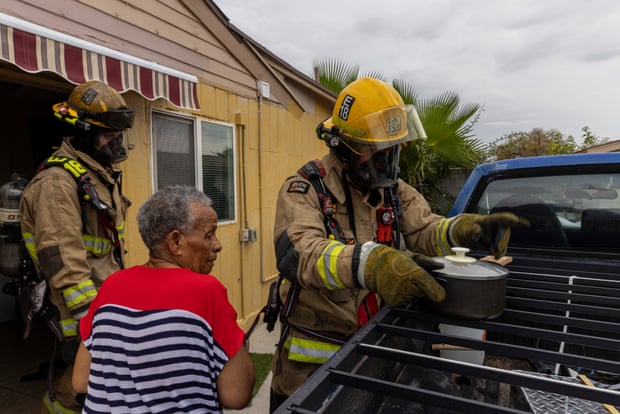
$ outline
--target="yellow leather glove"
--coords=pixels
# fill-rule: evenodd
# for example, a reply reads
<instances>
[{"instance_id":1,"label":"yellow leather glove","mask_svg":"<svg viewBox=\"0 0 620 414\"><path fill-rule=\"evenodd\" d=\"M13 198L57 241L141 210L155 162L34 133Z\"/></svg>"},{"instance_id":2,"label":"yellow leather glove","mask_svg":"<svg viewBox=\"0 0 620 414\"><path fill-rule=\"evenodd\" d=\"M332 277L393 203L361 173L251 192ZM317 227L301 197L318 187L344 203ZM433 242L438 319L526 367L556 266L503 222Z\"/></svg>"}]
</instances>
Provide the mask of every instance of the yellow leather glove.
<instances>
[{"instance_id":1,"label":"yellow leather glove","mask_svg":"<svg viewBox=\"0 0 620 414\"><path fill-rule=\"evenodd\" d=\"M511 228L529 228L529 223L526 219L520 218L512 213L506 212L501 212L488 215L470 214L462 214L451 224L450 229L451 238L457 246L472 248L487 247L492 255L496 258L498 258L506 254L511 232Z\"/></svg>"},{"instance_id":2,"label":"yellow leather glove","mask_svg":"<svg viewBox=\"0 0 620 414\"><path fill-rule=\"evenodd\" d=\"M412 256L390 247L369 242L374 246L367 255L363 272L364 286L369 290L377 293L387 304L398 305L412 302L415 298L427 297L436 302L442 302L445 297L445 291L426 270L415 262ZM442 264L434 263L430 257L415 255L419 260L432 267L441 268Z\"/></svg>"}]
</instances>

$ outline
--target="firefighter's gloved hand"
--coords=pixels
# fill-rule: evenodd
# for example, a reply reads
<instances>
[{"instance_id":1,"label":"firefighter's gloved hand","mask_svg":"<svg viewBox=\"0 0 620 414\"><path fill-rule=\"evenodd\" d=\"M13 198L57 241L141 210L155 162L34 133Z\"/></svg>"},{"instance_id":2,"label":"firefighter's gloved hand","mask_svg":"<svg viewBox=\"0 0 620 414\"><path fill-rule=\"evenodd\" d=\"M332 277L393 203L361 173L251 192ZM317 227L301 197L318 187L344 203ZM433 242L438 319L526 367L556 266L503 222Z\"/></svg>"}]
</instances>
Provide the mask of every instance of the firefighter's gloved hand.
<instances>
[{"instance_id":1,"label":"firefighter's gloved hand","mask_svg":"<svg viewBox=\"0 0 620 414\"><path fill-rule=\"evenodd\" d=\"M441 269L445 266L441 263L436 261L431 257L417 253L412 253L408 255L421 267L428 272L431 272L435 270Z\"/></svg>"},{"instance_id":2,"label":"firefighter's gloved hand","mask_svg":"<svg viewBox=\"0 0 620 414\"><path fill-rule=\"evenodd\" d=\"M489 249L489 251L496 259L505 255L509 241L512 228L529 228L529 222L525 219L518 217L512 213L506 212L501 212L488 215L470 214L463 214L457 217L452 223L449 230L451 238L456 246L472 248L485 247Z\"/></svg>"},{"instance_id":3,"label":"firefighter's gloved hand","mask_svg":"<svg viewBox=\"0 0 620 414\"><path fill-rule=\"evenodd\" d=\"M427 297L436 302L441 302L445 297L445 292L442 286L438 284L432 276L408 254L390 247L372 242L362 244L362 252L360 256L360 266L357 277L361 285L369 290L378 293L387 304L394 305L399 305L411 302L417 298ZM416 255L417 259L431 267L432 259L425 256Z\"/></svg>"}]
</instances>

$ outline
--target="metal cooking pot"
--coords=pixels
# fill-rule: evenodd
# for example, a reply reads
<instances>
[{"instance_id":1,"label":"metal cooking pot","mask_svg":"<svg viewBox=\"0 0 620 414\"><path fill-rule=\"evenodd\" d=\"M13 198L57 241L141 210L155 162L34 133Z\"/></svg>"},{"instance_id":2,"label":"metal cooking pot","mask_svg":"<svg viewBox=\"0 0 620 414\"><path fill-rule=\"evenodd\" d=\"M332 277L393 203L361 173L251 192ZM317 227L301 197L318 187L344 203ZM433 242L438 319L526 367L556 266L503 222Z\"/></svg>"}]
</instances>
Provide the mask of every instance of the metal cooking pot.
<instances>
[{"instance_id":1,"label":"metal cooking pot","mask_svg":"<svg viewBox=\"0 0 620 414\"><path fill-rule=\"evenodd\" d=\"M446 290L446 296L444 302L436 303L428 301L428 306L435 311L449 317L471 320L496 318L503 313L505 306L505 293L506 279L509 272L506 268L494 263L483 261L467 256L468 248L456 247L452 249L455 254L442 257L434 257L433 260L444 265L442 269L433 270L432 274L438 282Z\"/></svg>"}]
</instances>

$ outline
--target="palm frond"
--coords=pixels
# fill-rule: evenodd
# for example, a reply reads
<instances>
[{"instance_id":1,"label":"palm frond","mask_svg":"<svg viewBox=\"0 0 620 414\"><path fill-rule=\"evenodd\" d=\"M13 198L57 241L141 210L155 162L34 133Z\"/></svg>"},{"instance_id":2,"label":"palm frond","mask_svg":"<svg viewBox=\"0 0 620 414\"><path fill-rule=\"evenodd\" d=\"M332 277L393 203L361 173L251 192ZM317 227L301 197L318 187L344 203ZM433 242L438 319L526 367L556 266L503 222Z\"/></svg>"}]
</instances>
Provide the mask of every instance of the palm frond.
<instances>
[{"instance_id":1,"label":"palm frond","mask_svg":"<svg viewBox=\"0 0 620 414\"><path fill-rule=\"evenodd\" d=\"M359 75L359 66L357 65L352 66L338 59L334 58L333 59L315 60L314 65L318 70L319 74L319 82L323 85L337 94L347 85L357 79Z\"/></svg>"},{"instance_id":2,"label":"palm frond","mask_svg":"<svg viewBox=\"0 0 620 414\"><path fill-rule=\"evenodd\" d=\"M377 79L386 82L386 78L383 74L382 72L374 70L371 71L367 72L365 72L359 76L361 77L365 77Z\"/></svg>"},{"instance_id":3,"label":"palm frond","mask_svg":"<svg viewBox=\"0 0 620 414\"><path fill-rule=\"evenodd\" d=\"M402 80L394 79L393 82L393 86L399 93L403 99L406 104L412 104L417 107L419 99L418 93L412 84Z\"/></svg>"},{"instance_id":4,"label":"palm frond","mask_svg":"<svg viewBox=\"0 0 620 414\"><path fill-rule=\"evenodd\" d=\"M460 105L460 98L455 92L447 91L433 97L419 100L418 111L428 137L424 144L430 148L432 152L437 158L436 162L443 162L460 167L470 168L476 165L482 157L481 153L484 149L484 144L480 141L473 138L473 127L477 119L471 120L480 110L480 105L474 104Z\"/></svg>"}]
</instances>

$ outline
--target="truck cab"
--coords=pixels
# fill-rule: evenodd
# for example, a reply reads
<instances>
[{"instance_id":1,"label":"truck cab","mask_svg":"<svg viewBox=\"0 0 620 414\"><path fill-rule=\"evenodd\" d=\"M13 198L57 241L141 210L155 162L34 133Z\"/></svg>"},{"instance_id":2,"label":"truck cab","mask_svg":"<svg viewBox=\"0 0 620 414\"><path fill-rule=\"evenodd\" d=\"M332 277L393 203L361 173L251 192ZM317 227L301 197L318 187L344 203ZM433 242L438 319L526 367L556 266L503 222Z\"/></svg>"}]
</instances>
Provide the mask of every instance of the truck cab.
<instances>
[{"instance_id":1,"label":"truck cab","mask_svg":"<svg viewBox=\"0 0 620 414\"><path fill-rule=\"evenodd\" d=\"M595 153L521 158L486 163L475 168L464 185L449 214L453 216L460 213L490 214L495 212L508 211L525 218L530 222L530 228L525 230L513 230L509 247L509 254L529 252L558 256L603 257L620 257L620 153Z\"/></svg>"}]
</instances>

